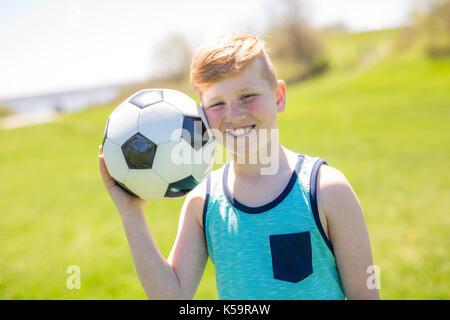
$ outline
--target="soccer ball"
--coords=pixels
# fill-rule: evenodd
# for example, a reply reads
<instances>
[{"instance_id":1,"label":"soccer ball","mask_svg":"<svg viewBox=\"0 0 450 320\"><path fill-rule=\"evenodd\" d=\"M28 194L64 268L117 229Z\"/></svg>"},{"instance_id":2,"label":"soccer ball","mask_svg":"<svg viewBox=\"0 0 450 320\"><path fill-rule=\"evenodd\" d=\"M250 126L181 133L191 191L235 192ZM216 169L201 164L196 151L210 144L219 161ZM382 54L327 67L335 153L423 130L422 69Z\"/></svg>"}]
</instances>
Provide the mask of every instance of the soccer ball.
<instances>
[{"instance_id":1,"label":"soccer ball","mask_svg":"<svg viewBox=\"0 0 450 320\"><path fill-rule=\"evenodd\" d=\"M215 142L202 110L194 100L179 91L168 89L146 89L138 92L127 99L116 108L108 118L104 133L103 144L103 151L105 163L109 173L114 180L129 193L144 199L178 198L184 196L203 180L211 170L214 161L215 149Z\"/></svg>"}]
</instances>

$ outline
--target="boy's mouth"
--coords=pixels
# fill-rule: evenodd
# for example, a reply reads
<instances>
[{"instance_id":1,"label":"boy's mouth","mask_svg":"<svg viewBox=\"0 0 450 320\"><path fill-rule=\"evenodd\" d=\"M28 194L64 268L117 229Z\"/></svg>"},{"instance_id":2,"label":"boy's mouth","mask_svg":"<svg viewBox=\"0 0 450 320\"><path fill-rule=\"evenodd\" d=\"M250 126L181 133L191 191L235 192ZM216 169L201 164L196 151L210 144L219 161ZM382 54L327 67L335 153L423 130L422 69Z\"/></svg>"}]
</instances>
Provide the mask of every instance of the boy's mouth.
<instances>
[{"instance_id":1,"label":"boy's mouth","mask_svg":"<svg viewBox=\"0 0 450 320\"><path fill-rule=\"evenodd\" d=\"M226 129L226 133L231 135L232 136L237 137L244 136L250 133L255 127L255 125L248 125L250 126L246 126L237 128L232 128Z\"/></svg>"}]
</instances>

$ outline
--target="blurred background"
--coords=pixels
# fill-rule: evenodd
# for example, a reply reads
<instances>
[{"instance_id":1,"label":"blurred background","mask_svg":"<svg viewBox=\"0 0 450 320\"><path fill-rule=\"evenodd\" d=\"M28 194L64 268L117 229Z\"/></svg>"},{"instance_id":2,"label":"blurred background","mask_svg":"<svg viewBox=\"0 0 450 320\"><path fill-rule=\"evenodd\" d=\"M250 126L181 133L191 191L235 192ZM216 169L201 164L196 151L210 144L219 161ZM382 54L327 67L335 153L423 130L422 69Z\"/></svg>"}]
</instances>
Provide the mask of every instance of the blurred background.
<instances>
[{"instance_id":1,"label":"blurred background","mask_svg":"<svg viewBox=\"0 0 450 320\"><path fill-rule=\"evenodd\" d=\"M245 32L262 36L267 41L279 78L287 81L287 109L279 118L281 143L294 151L323 158L346 175L360 199L368 226L375 264L380 267L382 299L450 299L450 279L449 238L450 178L448 174L450 135L450 2L435 0L334 0L162 1L34 1L0 1L0 299L144 299L145 295L136 276L120 218L104 188L97 169L97 155L107 117L119 103L137 90L154 87L178 89L198 100L189 82L189 65L193 51L204 42L229 32ZM151 230L163 255L168 256L176 234L179 213L183 199L150 202L146 210ZM214 268L209 261L195 299L216 299ZM79 266L81 288L70 288L68 281L72 274L71 266Z\"/></svg>"}]
</instances>

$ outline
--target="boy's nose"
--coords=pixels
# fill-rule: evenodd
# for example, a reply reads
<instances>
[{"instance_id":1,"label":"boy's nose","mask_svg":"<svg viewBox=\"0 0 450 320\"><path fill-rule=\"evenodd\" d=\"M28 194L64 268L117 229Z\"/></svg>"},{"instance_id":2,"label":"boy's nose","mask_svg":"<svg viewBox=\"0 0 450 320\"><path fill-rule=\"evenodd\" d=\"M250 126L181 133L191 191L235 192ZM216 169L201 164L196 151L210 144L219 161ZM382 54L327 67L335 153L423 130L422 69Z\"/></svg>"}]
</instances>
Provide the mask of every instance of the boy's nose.
<instances>
[{"instance_id":1,"label":"boy's nose","mask_svg":"<svg viewBox=\"0 0 450 320\"><path fill-rule=\"evenodd\" d=\"M244 119L245 121L245 114L238 105L230 105L228 109L228 111L226 115L226 122L233 124L236 124L242 122Z\"/></svg>"}]
</instances>

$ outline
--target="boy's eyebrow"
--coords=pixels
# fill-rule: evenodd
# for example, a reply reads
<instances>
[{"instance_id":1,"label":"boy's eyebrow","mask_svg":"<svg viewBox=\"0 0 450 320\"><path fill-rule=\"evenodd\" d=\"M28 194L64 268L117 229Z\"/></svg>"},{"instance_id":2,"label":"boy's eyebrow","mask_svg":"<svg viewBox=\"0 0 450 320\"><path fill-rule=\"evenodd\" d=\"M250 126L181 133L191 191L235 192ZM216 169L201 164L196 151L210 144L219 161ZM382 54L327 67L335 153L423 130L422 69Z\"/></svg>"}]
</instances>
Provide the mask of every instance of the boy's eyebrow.
<instances>
[{"instance_id":1,"label":"boy's eyebrow","mask_svg":"<svg viewBox=\"0 0 450 320\"><path fill-rule=\"evenodd\" d=\"M248 91L257 91L261 90L257 87L253 86L248 86L250 87L246 87L239 90L238 92L241 93Z\"/></svg>"}]
</instances>

